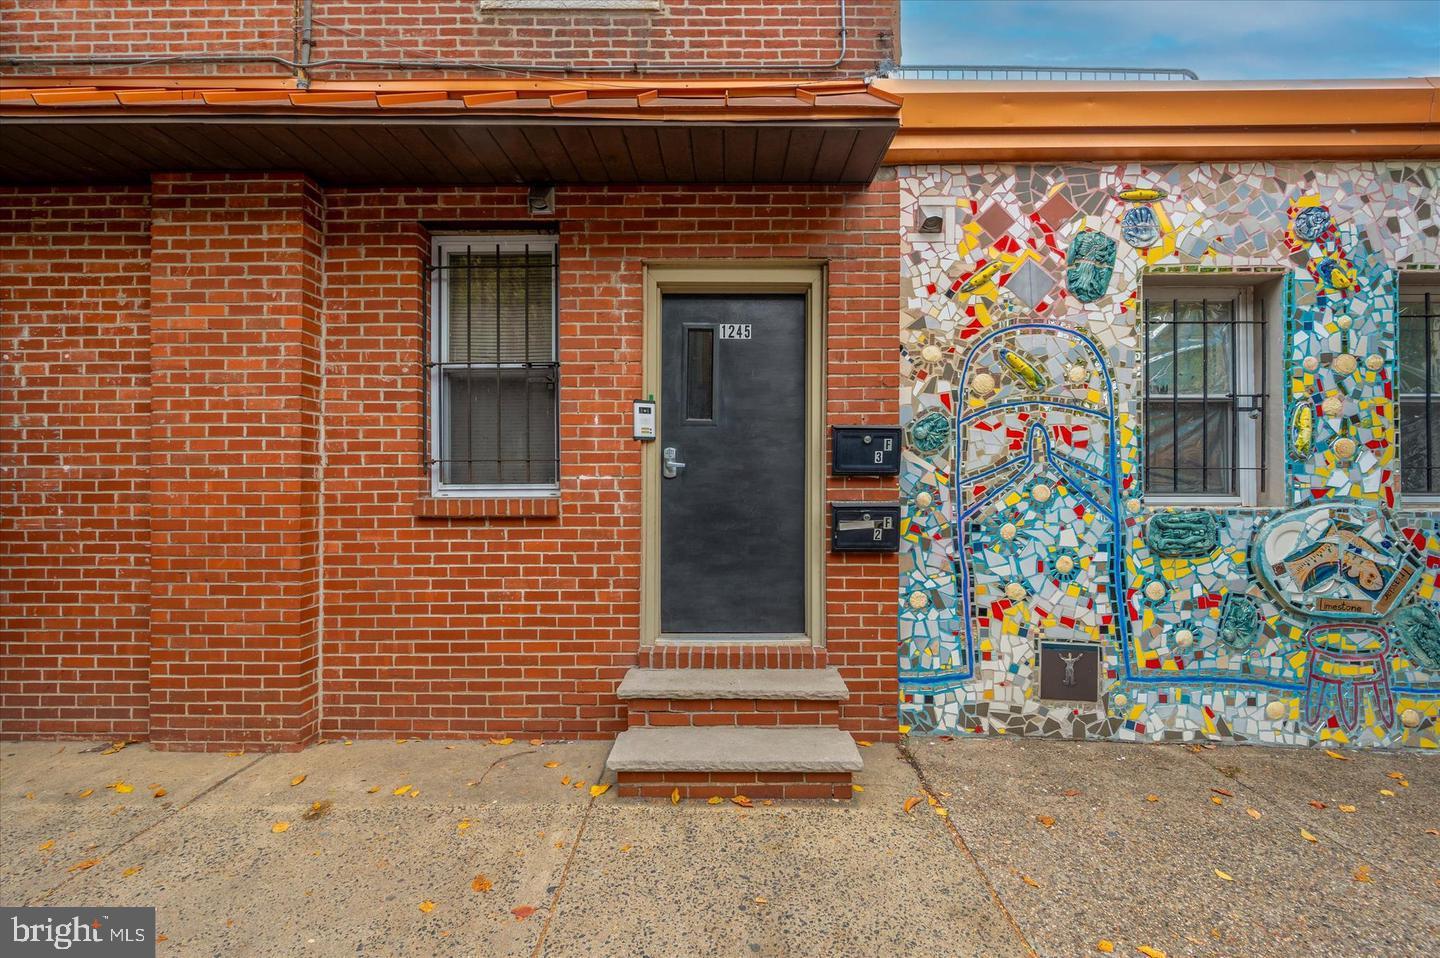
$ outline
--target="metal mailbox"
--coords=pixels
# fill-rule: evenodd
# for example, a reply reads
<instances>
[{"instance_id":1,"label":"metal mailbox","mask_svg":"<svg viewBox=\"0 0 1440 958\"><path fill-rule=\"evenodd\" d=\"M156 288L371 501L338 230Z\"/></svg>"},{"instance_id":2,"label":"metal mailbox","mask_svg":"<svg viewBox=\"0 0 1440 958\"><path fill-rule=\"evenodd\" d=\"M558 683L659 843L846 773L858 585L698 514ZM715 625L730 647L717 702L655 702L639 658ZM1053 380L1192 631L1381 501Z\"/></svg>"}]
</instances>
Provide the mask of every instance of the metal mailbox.
<instances>
[{"instance_id":1,"label":"metal mailbox","mask_svg":"<svg viewBox=\"0 0 1440 958\"><path fill-rule=\"evenodd\" d=\"M832 426L832 475L897 475L900 470L901 431L899 427Z\"/></svg>"},{"instance_id":2,"label":"metal mailbox","mask_svg":"<svg viewBox=\"0 0 1440 958\"><path fill-rule=\"evenodd\" d=\"M831 548L833 552L899 552L900 505L892 503L831 503Z\"/></svg>"}]
</instances>

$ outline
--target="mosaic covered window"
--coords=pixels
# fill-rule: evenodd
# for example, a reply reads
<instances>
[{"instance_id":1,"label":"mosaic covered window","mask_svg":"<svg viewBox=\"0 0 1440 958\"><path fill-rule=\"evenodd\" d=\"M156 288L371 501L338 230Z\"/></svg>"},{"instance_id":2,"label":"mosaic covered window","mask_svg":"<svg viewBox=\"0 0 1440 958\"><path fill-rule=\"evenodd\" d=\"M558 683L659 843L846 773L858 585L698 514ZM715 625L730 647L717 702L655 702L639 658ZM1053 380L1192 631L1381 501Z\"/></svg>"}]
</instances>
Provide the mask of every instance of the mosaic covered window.
<instances>
[{"instance_id":1,"label":"mosaic covered window","mask_svg":"<svg viewBox=\"0 0 1440 958\"><path fill-rule=\"evenodd\" d=\"M1402 281L1399 314L1399 420L1402 494L1408 497L1440 495L1440 398L1436 395L1440 387L1440 286L1429 287Z\"/></svg>"},{"instance_id":2,"label":"mosaic covered window","mask_svg":"<svg viewBox=\"0 0 1440 958\"><path fill-rule=\"evenodd\" d=\"M428 355L430 420L427 462L434 491L441 494L551 492L558 483L558 362L556 336L556 246L554 236L502 237L446 236L435 240L432 263L431 312Z\"/></svg>"},{"instance_id":3,"label":"mosaic covered window","mask_svg":"<svg viewBox=\"0 0 1440 958\"><path fill-rule=\"evenodd\" d=\"M1146 292L1144 317L1146 350L1145 411L1145 486L1149 496L1227 499L1253 505L1263 484L1263 379L1265 344L1262 319L1247 288L1159 288Z\"/></svg>"}]
</instances>

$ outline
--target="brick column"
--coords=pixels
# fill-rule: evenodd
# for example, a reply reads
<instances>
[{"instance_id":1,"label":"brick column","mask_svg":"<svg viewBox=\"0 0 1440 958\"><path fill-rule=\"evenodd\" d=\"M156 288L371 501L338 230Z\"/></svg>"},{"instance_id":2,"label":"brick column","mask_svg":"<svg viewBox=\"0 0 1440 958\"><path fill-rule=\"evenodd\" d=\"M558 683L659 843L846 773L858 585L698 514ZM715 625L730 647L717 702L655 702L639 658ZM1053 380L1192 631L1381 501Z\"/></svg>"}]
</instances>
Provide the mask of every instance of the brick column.
<instances>
[{"instance_id":1,"label":"brick column","mask_svg":"<svg viewBox=\"0 0 1440 958\"><path fill-rule=\"evenodd\" d=\"M157 175L152 184L151 297L152 419L151 739L159 748L299 748L313 739L318 726L320 397L322 192L302 175Z\"/></svg>"}]
</instances>

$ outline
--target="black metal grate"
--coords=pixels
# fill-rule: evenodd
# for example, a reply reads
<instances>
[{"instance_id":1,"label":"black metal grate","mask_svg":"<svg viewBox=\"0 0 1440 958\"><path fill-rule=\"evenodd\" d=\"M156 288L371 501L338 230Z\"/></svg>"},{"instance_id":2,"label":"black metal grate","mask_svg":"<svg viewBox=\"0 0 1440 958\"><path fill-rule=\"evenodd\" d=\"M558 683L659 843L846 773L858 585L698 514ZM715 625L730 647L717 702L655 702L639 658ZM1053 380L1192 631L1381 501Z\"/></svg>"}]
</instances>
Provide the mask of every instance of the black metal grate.
<instances>
[{"instance_id":1,"label":"black metal grate","mask_svg":"<svg viewBox=\"0 0 1440 958\"><path fill-rule=\"evenodd\" d=\"M424 330L426 392L425 469L441 487L514 486L554 486L558 481L558 359L556 336L557 265L554 244L543 241L441 240L431 267L431 321Z\"/></svg>"},{"instance_id":2,"label":"black metal grate","mask_svg":"<svg viewBox=\"0 0 1440 958\"><path fill-rule=\"evenodd\" d=\"M1145 360L1144 394L1145 490L1150 495L1238 497L1244 494L1242 475L1253 472L1255 494L1264 489L1266 463L1264 375L1267 346L1262 303L1251 318L1238 298L1146 298L1144 306Z\"/></svg>"},{"instance_id":3,"label":"black metal grate","mask_svg":"<svg viewBox=\"0 0 1440 958\"><path fill-rule=\"evenodd\" d=\"M1402 493L1426 495L1440 493L1440 414L1435 390L1440 385L1440 293L1429 291L1408 294L1401 288L1399 322L1399 420Z\"/></svg>"}]
</instances>

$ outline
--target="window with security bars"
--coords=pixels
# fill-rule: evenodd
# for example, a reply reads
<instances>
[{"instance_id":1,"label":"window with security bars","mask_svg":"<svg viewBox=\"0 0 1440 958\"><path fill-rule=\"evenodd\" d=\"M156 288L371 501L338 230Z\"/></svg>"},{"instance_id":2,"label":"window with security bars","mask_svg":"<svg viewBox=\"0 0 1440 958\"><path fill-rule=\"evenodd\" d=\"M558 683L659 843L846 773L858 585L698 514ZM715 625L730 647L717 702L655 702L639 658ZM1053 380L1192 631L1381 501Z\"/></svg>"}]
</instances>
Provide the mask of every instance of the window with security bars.
<instances>
[{"instance_id":1,"label":"window with security bars","mask_svg":"<svg viewBox=\"0 0 1440 958\"><path fill-rule=\"evenodd\" d=\"M1249 288L1185 288L1158 286L1146 291L1144 305L1145 366L1143 431L1146 495L1153 499L1254 505L1264 486L1266 341L1263 310Z\"/></svg>"},{"instance_id":2,"label":"window with security bars","mask_svg":"<svg viewBox=\"0 0 1440 958\"><path fill-rule=\"evenodd\" d=\"M430 327L427 331L428 417L426 464L434 492L441 495L553 493L558 486L558 370L556 332L557 268L554 236L440 236L432 250Z\"/></svg>"},{"instance_id":3,"label":"window with security bars","mask_svg":"<svg viewBox=\"0 0 1440 958\"><path fill-rule=\"evenodd\" d=\"M1408 283L1402 276L1399 306L1399 431L1402 497L1411 500L1440 497L1440 398L1436 395L1440 387L1440 285L1429 287Z\"/></svg>"}]
</instances>

